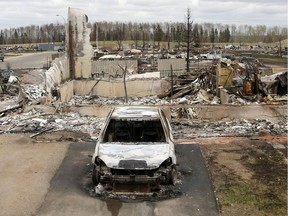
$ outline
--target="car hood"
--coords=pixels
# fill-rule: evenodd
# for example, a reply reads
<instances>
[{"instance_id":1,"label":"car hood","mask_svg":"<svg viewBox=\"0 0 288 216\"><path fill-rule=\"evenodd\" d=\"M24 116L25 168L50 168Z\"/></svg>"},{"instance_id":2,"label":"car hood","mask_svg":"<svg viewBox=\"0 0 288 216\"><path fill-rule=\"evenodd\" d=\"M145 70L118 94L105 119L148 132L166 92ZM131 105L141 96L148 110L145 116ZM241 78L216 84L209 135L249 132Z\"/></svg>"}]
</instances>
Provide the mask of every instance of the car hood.
<instances>
[{"instance_id":1,"label":"car hood","mask_svg":"<svg viewBox=\"0 0 288 216\"><path fill-rule=\"evenodd\" d=\"M101 160L110 168L127 169L154 169L159 167L163 161L169 158L169 144L165 143L161 144L141 145L142 144L136 145L127 145L112 143L114 144L100 144L99 149L98 155Z\"/></svg>"}]
</instances>

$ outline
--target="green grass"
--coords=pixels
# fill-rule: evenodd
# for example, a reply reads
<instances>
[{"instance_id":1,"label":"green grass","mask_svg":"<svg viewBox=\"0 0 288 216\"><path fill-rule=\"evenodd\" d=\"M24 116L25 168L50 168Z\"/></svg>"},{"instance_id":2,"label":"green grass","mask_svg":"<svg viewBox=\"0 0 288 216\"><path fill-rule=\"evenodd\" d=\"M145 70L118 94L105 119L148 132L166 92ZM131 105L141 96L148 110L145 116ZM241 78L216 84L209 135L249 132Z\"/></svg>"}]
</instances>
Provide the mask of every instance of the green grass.
<instances>
[{"instance_id":1,"label":"green grass","mask_svg":"<svg viewBox=\"0 0 288 216\"><path fill-rule=\"evenodd\" d=\"M225 211L227 206L229 208L233 207L238 209L242 208L249 212L253 213L257 212L257 215L273 215L284 216L287 212L287 208L285 194L281 193L276 194L273 189L266 186L258 182L254 182L247 184L243 183L234 183L230 185L224 185L219 189L220 201L222 205L222 210Z\"/></svg>"},{"instance_id":2,"label":"green grass","mask_svg":"<svg viewBox=\"0 0 288 216\"><path fill-rule=\"evenodd\" d=\"M240 160L243 165L254 174L250 180L243 180L241 179L233 173L228 174L224 179L226 180L219 186L216 194L220 202L222 211L226 213L225 215L229 215L234 210L245 209L245 214L243 211L243 215L274 215L281 216L287 215L287 167L283 154L276 150L269 148L269 146L262 145L255 149L246 149L244 154Z\"/></svg>"}]
</instances>

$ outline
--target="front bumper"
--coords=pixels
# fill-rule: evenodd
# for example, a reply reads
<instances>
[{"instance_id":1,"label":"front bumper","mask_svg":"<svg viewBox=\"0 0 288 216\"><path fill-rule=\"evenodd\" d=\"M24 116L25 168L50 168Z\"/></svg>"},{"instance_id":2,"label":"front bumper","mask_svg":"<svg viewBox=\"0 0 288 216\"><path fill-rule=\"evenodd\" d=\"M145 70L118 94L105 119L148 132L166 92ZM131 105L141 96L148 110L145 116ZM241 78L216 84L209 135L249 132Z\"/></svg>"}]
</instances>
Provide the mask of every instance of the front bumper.
<instances>
[{"instance_id":1,"label":"front bumper","mask_svg":"<svg viewBox=\"0 0 288 216\"><path fill-rule=\"evenodd\" d=\"M100 177L100 182L107 183L141 183L139 184L146 183L158 183L158 184L166 181L166 180L165 176L159 175L150 176L146 175L120 175L104 174L104 175Z\"/></svg>"}]
</instances>

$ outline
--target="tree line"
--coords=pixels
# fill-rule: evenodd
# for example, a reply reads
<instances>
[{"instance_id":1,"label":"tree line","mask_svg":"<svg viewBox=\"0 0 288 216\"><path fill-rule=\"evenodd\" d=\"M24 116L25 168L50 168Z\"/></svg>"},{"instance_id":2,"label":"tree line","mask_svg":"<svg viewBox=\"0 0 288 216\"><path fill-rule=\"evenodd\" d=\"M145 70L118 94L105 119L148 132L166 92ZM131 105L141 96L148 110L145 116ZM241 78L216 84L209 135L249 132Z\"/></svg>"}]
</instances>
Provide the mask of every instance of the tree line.
<instances>
[{"instance_id":1,"label":"tree line","mask_svg":"<svg viewBox=\"0 0 288 216\"><path fill-rule=\"evenodd\" d=\"M265 25L258 25L254 26L248 25L235 25L204 23L192 23L173 22L140 23L134 22L112 22L100 21L102 22L87 23L91 30L90 41L116 41L120 49L123 41L133 41L134 47L140 47L146 44L160 45L160 42L167 42L169 48L171 42L173 42L180 46L186 43L188 34L191 37L192 45L196 47L204 43L257 43L261 42L266 43L273 43L287 38L287 27L281 27L277 26L269 27ZM0 29L0 45L13 44L23 44L42 43L63 42L65 39L65 28L64 24L54 23L39 26L37 25L32 25L24 27L5 29ZM187 34L188 28L190 33Z\"/></svg>"}]
</instances>

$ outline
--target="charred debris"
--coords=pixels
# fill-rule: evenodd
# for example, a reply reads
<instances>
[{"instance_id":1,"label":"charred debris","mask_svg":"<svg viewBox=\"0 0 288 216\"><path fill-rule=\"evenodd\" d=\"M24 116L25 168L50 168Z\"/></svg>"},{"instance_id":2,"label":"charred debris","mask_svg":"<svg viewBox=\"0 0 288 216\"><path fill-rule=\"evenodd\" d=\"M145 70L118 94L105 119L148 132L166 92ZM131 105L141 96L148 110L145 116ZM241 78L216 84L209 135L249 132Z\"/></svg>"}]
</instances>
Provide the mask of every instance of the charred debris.
<instances>
[{"instance_id":1,"label":"charred debris","mask_svg":"<svg viewBox=\"0 0 288 216\"><path fill-rule=\"evenodd\" d=\"M240 104L244 105L249 104L287 104L287 71L275 74L269 68L264 66L258 59L244 57L232 62L231 59L222 58L217 60L213 60L212 63L207 63L202 67L193 67L190 73L171 78L173 82L173 86L168 90L166 95L161 95L160 98L168 97L173 100L173 99L182 98L180 103L186 103L186 99L194 98L192 103L217 104Z\"/></svg>"},{"instance_id":2,"label":"charred debris","mask_svg":"<svg viewBox=\"0 0 288 216\"><path fill-rule=\"evenodd\" d=\"M260 59L249 56L234 56L222 54L220 58L210 60L201 58L201 55L193 56L193 60L191 60L189 73L184 72L180 74L174 73L172 69L164 79L168 80L171 84L164 94L155 96L135 97L122 98L118 97L103 97L91 94L84 96L74 95L69 102L57 102L57 94L52 91L53 100L47 105L45 98L47 94L45 87L45 70L38 69L37 73L43 79L40 84L27 83L23 82L23 74L9 69L0 71L0 95L1 99L0 110L0 133L12 133L29 132L34 137L49 131L59 131L64 130L73 131L77 130L87 134L89 138L96 138L105 119L91 116L83 116L75 112L70 111L66 107L89 105L111 106L126 105L140 105L167 106L171 108L172 126L178 129L173 136L183 138L179 131L185 127L194 128L193 124L181 121L178 119L199 120L193 105L218 105L222 104L233 105L249 105L268 104L287 105L287 70L276 74L270 67L263 64ZM284 134L288 131L285 118L283 123L273 123L268 120L252 120L238 121L229 119L221 121L204 121L194 126L203 129L211 128L219 131L212 136L220 136L231 133L241 136L251 136L251 130L255 132L263 130L273 134ZM170 56L169 58L180 58L181 55ZM193 137L204 136L202 133Z\"/></svg>"},{"instance_id":3,"label":"charred debris","mask_svg":"<svg viewBox=\"0 0 288 216\"><path fill-rule=\"evenodd\" d=\"M176 99L181 99L181 103L194 104L240 104L244 105L253 103L256 104L287 104L287 65L281 67L281 70L277 70L278 66L264 64L261 58L253 57L263 55L275 57L277 53L274 49L257 46L241 47L231 46L228 50L220 47L211 49L204 48L195 50L189 59L190 63L189 73L184 67L179 74L179 67L176 69L171 67L171 71L166 70L165 78L171 82L171 86L165 93L157 96L161 99L172 101ZM132 74L138 74L154 72L162 72L158 65L160 59L164 59L173 61L173 59L183 59L187 61L185 51L177 50L171 51L164 49L155 49L151 48L150 50L142 50L132 49L125 52L123 51L109 53L106 49L105 52L95 51L94 61L101 61L126 60L130 59L137 60L138 69L130 72ZM122 78L123 74L117 74L116 78ZM108 71L101 71L103 76ZM170 64L168 60L164 64Z\"/></svg>"}]
</instances>

